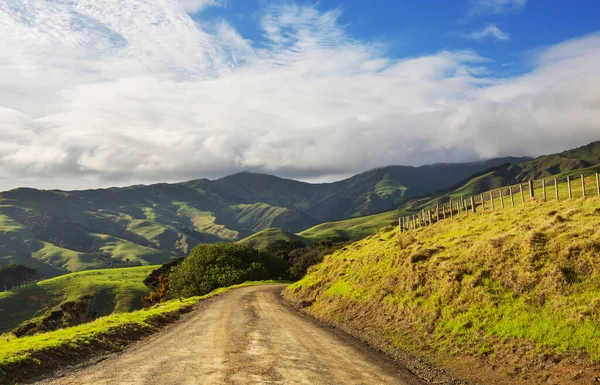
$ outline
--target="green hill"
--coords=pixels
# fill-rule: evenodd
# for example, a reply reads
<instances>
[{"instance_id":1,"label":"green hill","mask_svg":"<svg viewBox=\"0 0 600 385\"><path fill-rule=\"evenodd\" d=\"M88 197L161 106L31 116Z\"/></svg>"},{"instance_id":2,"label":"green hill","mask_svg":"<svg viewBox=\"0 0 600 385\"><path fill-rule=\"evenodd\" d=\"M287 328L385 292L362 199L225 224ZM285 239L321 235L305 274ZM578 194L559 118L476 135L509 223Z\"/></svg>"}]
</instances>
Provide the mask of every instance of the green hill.
<instances>
[{"instance_id":1,"label":"green hill","mask_svg":"<svg viewBox=\"0 0 600 385\"><path fill-rule=\"evenodd\" d=\"M542 156L524 163L502 165L473 176L463 183L453 188L455 195L471 195L497 188L532 180L557 176L576 175L582 172L594 171L600 168L600 140L582 147L556 154Z\"/></svg>"},{"instance_id":2,"label":"green hill","mask_svg":"<svg viewBox=\"0 0 600 385\"><path fill-rule=\"evenodd\" d=\"M282 241L291 242L298 241L308 245L312 243L312 241L303 237L278 228L270 228L252 235L239 241L237 243L256 249L262 249L277 241Z\"/></svg>"},{"instance_id":3,"label":"green hill","mask_svg":"<svg viewBox=\"0 0 600 385\"><path fill-rule=\"evenodd\" d=\"M83 305L83 309L79 309L79 316L83 317L82 321L88 321L108 314L131 311L142 308L141 298L148 294L148 289L144 286L143 281L156 266L95 270L73 273L42 281L8 292L0 292L0 333L9 331L25 323L46 321L56 315L56 311ZM61 319L57 322L62 322L64 317L70 317L74 314L61 314Z\"/></svg>"},{"instance_id":4,"label":"green hill","mask_svg":"<svg viewBox=\"0 0 600 385\"><path fill-rule=\"evenodd\" d=\"M430 193L457 183L473 173L508 162L520 162L522 158L504 158L483 162L459 164L442 164L418 167L392 166L369 171L339 182L323 184L310 184L261 174L241 173L213 181L204 179L176 184L163 184L81 191L49 191L23 188L0 193L0 263L16 262L34 267L45 276L56 276L67 272L110 267L157 264L176 256L186 255L195 246L201 243L234 242L266 229L277 227L294 234L324 222L353 218L393 209L399 204L417 195ZM360 230L345 230L349 238L359 237Z\"/></svg>"},{"instance_id":5,"label":"green hill","mask_svg":"<svg viewBox=\"0 0 600 385\"><path fill-rule=\"evenodd\" d=\"M311 304L305 311L319 318L342 328L393 354L400 349L415 352L477 382L516 383L537 382L541 378L550 383L568 383L578 370L600 361L600 313L598 307L600 268L600 198L525 203L514 207L448 219L436 224L399 234L397 227L355 243L329 256L320 264L312 268L306 277L288 288L287 297L299 303Z\"/></svg>"},{"instance_id":6,"label":"green hill","mask_svg":"<svg viewBox=\"0 0 600 385\"><path fill-rule=\"evenodd\" d=\"M339 221L322 223L297 234L311 240L331 239L358 240L377 233L382 228L397 222L402 213L398 210L394 210L378 214Z\"/></svg>"}]
</instances>

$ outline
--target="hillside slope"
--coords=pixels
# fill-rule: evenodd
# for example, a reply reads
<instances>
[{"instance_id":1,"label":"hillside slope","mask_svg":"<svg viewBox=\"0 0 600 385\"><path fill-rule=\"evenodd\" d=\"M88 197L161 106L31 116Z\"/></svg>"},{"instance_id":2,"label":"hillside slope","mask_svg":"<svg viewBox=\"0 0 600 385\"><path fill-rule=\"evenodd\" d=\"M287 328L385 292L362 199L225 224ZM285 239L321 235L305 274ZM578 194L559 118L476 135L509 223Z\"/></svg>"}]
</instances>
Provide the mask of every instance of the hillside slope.
<instances>
[{"instance_id":1,"label":"hillside slope","mask_svg":"<svg viewBox=\"0 0 600 385\"><path fill-rule=\"evenodd\" d=\"M254 234L237 242L237 243L256 249L262 249L278 241L293 242L300 242L307 246L313 242L312 241L303 237L278 228L270 228Z\"/></svg>"},{"instance_id":2,"label":"hillside slope","mask_svg":"<svg viewBox=\"0 0 600 385\"><path fill-rule=\"evenodd\" d=\"M600 315L598 286L600 282L600 198L589 198L547 203L529 203L514 208L451 219L399 235L397 227L355 243L327 257L324 262L310 269L305 278L289 287L286 296L298 303L313 303L306 311L319 318L342 328L393 354L399 349L416 352L444 365L462 377L485 383L535 383L545 381L564 384L591 381L600 361Z\"/></svg>"},{"instance_id":3,"label":"hillside slope","mask_svg":"<svg viewBox=\"0 0 600 385\"><path fill-rule=\"evenodd\" d=\"M391 225L395 222L397 223L399 217L406 214L397 210L391 210L383 213L338 221L322 223L297 234L300 236L315 241L323 239L338 240L358 240L377 233L382 228Z\"/></svg>"},{"instance_id":4,"label":"hillside slope","mask_svg":"<svg viewBox=\"0 0 600 385\"><path fill-rule=\"evenodd\" d=\"M517 164L507 164L496 167L476 175L471 176L469 179L451 189L455 191L455 195L464 195L480 193L493 189L532 180L559 175L567 175L571 174L575 175L580 171L585 170L592 171L600 169L600 140L582 147L556 154L541 156L535 159L525 162Z\"/></svg>"},{"instance_id":5,"label":"hillside slope","mask_svg":"<svg viewBox=\"0 0 600 385\"><path fill-rule=\"evenodd\" d=\"M60 310L75 310L75 306L84 305L78 311L85 322L108 314L131 311L142 308L141 298L147 294L149 290L144 286L143 281L156 266L144 266L128 268L96 270L74 273L38 282L13 291L0 293L0 333L9 331L26 322L38 322L46 318L46 322L50 327L52 322L63 322L63 318L72 316L75 314L62 314L60 319L52 319L51 313Z\"/></svg>"},{"instance_id":6,"label":"hillside slope","mask_svg":"<svg viewBox=\"0 0 600 385\"><path fill-rule=\"evenodd\" d=\"M163 184L81 191L49 191L23 188L0 193L0 263L16 262L34 267L45 276L56 276L70 271L162 263L172 257L185 255L199 243L232 242L269 228L278 227L289 232L299 232L323 222L361 216L387 210L413 196L448 187L475 172L507 162L519 162L522 158L503 158L484 162L460 164L446 164L417 167L392 166L369 171L339 182L324 184L310 184L261 174L241 173L213 181L203 179L177 184Z\"/></svg>"}]
</instances>

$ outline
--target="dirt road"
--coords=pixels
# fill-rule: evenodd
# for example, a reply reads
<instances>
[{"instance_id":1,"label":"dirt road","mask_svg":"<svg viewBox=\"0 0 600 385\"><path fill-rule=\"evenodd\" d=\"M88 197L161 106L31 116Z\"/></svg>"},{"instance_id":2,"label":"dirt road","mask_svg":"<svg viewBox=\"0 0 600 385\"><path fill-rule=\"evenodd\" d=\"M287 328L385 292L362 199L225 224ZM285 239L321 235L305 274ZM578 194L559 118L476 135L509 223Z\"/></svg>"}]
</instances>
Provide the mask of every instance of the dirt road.
<instances>
[{"instance_id":1,"label":"dirt road","mask_svg":"<svg viewBox=\"0 0 600 385\"><path fill-rule=\"evenodd\" d=\"M45 380L42 384L144 385L149 384L171 384L175 385L248 384L422 384L417 378L407 371L396 367L361 345L348 338L331 332L318 326L314 322L298 313L281 301L279 293L286 286L278 285L268 285L242 288L228 292L207 303L184 320L163 332L135 345L121 354L114 356L94 365L52 380Z\"/></svg>"}]
</instances>

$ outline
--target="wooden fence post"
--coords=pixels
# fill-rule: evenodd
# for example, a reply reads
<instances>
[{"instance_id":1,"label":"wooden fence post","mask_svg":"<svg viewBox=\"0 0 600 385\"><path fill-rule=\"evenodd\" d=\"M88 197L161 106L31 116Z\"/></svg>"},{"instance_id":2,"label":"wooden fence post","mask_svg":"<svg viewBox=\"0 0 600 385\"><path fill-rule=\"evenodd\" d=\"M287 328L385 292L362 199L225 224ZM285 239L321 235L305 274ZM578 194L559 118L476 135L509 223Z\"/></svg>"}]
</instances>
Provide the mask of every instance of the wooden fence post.
<instances>
[{"instance_id":1,"label":"wooden fence post","mask_svg":"<svg viewBox=\"0 0 600 385\"><path fill-rule=\"evenodd\" d=\"M569 199L572 199L572 193L570 177L568 175L567 177L567 181L568 193Z\"/></svg>"},{"instance_id":2,"label":"wooden fence post","mask_svg":"<svg viewBox=\"0 0 600 385\"><path fill-rule=\"evenodd\" d=\"M453 213L452 200L451 197L449 201L450 216L451 220L453 217Z\"/></svg>"},{"instance_id":3,"label":"wooden fence post","mask_svg":"<svg viewBox=\"0 0 600 385\"><path fill-rule=\"evenodd\" d=\"M524 205L525 201L524 196L523 187L522 183L519 184L521 197L522 198L522 202Z\"/></svg>"},{"instance_id":4,"label":"wooden fence post","mask_svg":"<svg viewBox=\"0 0 600 385\"><path fill-rule=\"evenodd\" d=\"M461 212L460 207L460 202L457 201L457 216L461 217L460 216L461 213L460 210Z\"/></svg>"},{"instance_id":5,"label":"wooden fence post","mask_svg":"<svg viewBox=\"0 0 600 385\"><path fill-rule=\"evenodd\" d=\"M559 199L559 194L557 178L554 178L555 190L555 195L557 202Z\"/></svg>"},{"instance_id":6,"label":"wooden fence post","mask_svg":"<svg viewBox=\"0 0 600 385\"><path fill-rule=\"evenodd\" d=\"M585 179L583 173L581 176L582 191L582 195L584 199L586 197L585 184Z\"/></svg>"},{"instance_id":7,"label":"wooden fence post","mask_svg":"<svg viewBox=\"0 0 600 385\"><path fill-rule=\"evenodd\" d=\"M600 179L598 171L595 175L596 177L597 190L597 194L600 198Z\"/></svg>"},{"instance_id":8,"label":"wooden fence post","mask_svg":"<svg viewBox=\"0 0 600 385\"><path fill-rule=\"evenodd\" d=\"M505 208L504 205L502 190L503 189L499 189L499 195L501 204L501 208L503 209Z\"/></svg>"},{"instance_id":9,"label":"wooden fence post","mask_svg":"<svg viewBox=\"0 0 600 385\"><path fill-rule=\"evenodd\" d=\"M403 219L401 216L399 219L399 232L400 234L403 233Z\"/></svg>"},{"instance_id":10,"label":"wooden fence post","mask_svg":"<svg viewBox=\"0 0 600 385\"><path fill-rule=\"evenodd\" d=\"M546 191L545 179L542 179L542 183L543 197L543 201L545 202L547 198Z\"/></svg>"},{"instance_id":11,"label":"wooden fence post","mask_svg":"<svg viewBox=\"0 0 600 385\"><path fill-rule=\"evenodd\" d=\"M442 210L443 218L445 221L446 217L446 210L445 205L442 205Z\"/></svg>"},{"instance_id":12,"label":"wooden fence post","mask_svg":"<svg viewBox=\"0 0 600 385\"><path fill-rule=\"evenodd\" d=\"M471 203L472 213L476 213L476 209L474 201L474 197L472 195L471 197Z\"/></svg>"},{"instance_id":13,"label":"wooden fence post","mask_svg":"<svg viewBox=\"0 0 600 385\"><path fill-rule=\"evenodd\" d=\"M486 211L485 210L485 205L484 194L482 193L481 192L480 196L482 208L482 212Z\"/></svg>"},{"instance_id":14,"label":"wooden fence post","mask_svg":"<svg viewBox=\"0 0 600 385\"><path fill-rule=\"evenodd\" d=\"M440 215L439 204L437 204L436 207L436 221L439 222L440 220Z\"/></svg>"},{"instance_id":15,"label":"wooden fence post","mask_svg":"<svg viewBox=\"0 0 600 385\"><path fill-rule=\"evenodd\" d=\"M491 207L492 211L493 211L495 207L494 206L493 192L491 190L489 194L490 194Z\"/></svg>"},{"instance_id":16,"label":"wooden fence post","mask_svg":"<svg viewBox=\"0 0 600 385\"><path fill-rule=\"evenodd\" d=\"M534 182L533 180L529 180L528 182L529 184L530 194L530 198L533 199L535 194L534 191Z\"/></svg>"},{"instance_id":17,"label":"wooden fence post","mask_svg":"<svg viewBox=\"0 0 600 385\"><path fill-rule=\"evenodd\" d=\"M514 199L512 191L512 187L509 187L509 191L511 202L512 207L514 207Z\"/></svg>"}]
</instances>

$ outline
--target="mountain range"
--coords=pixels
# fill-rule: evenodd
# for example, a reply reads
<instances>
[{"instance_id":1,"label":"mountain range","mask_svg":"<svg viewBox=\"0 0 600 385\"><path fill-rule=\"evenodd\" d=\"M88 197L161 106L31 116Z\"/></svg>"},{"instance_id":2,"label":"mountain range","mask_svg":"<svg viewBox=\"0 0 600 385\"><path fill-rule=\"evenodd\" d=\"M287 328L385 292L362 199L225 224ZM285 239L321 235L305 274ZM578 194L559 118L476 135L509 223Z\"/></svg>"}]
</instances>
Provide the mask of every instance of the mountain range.
<instances>
[{"instance_id":1,"label":"mountain range","mask_svg":"<svg viewBox=\"0 0 600 385\"><path fill-rule=\"evenodd\" d=\"M473 174L500 165L521 163L530 159L510 157L470 163L428 165L419 167L389 166L368 171L344 180L331 183L312 184L268 175L244 172L215 180L201 179L182 183L77 191L42 190L22 188L0 193L0 263L16 262L32 266L47 277L85 269L165 262L169 257L185 255L199 243L233 242L265 229L276 227L294 233L325 222L361 217L395 208L412 197L435 192L453 185Z\"/></svg>"}]
</instances>

